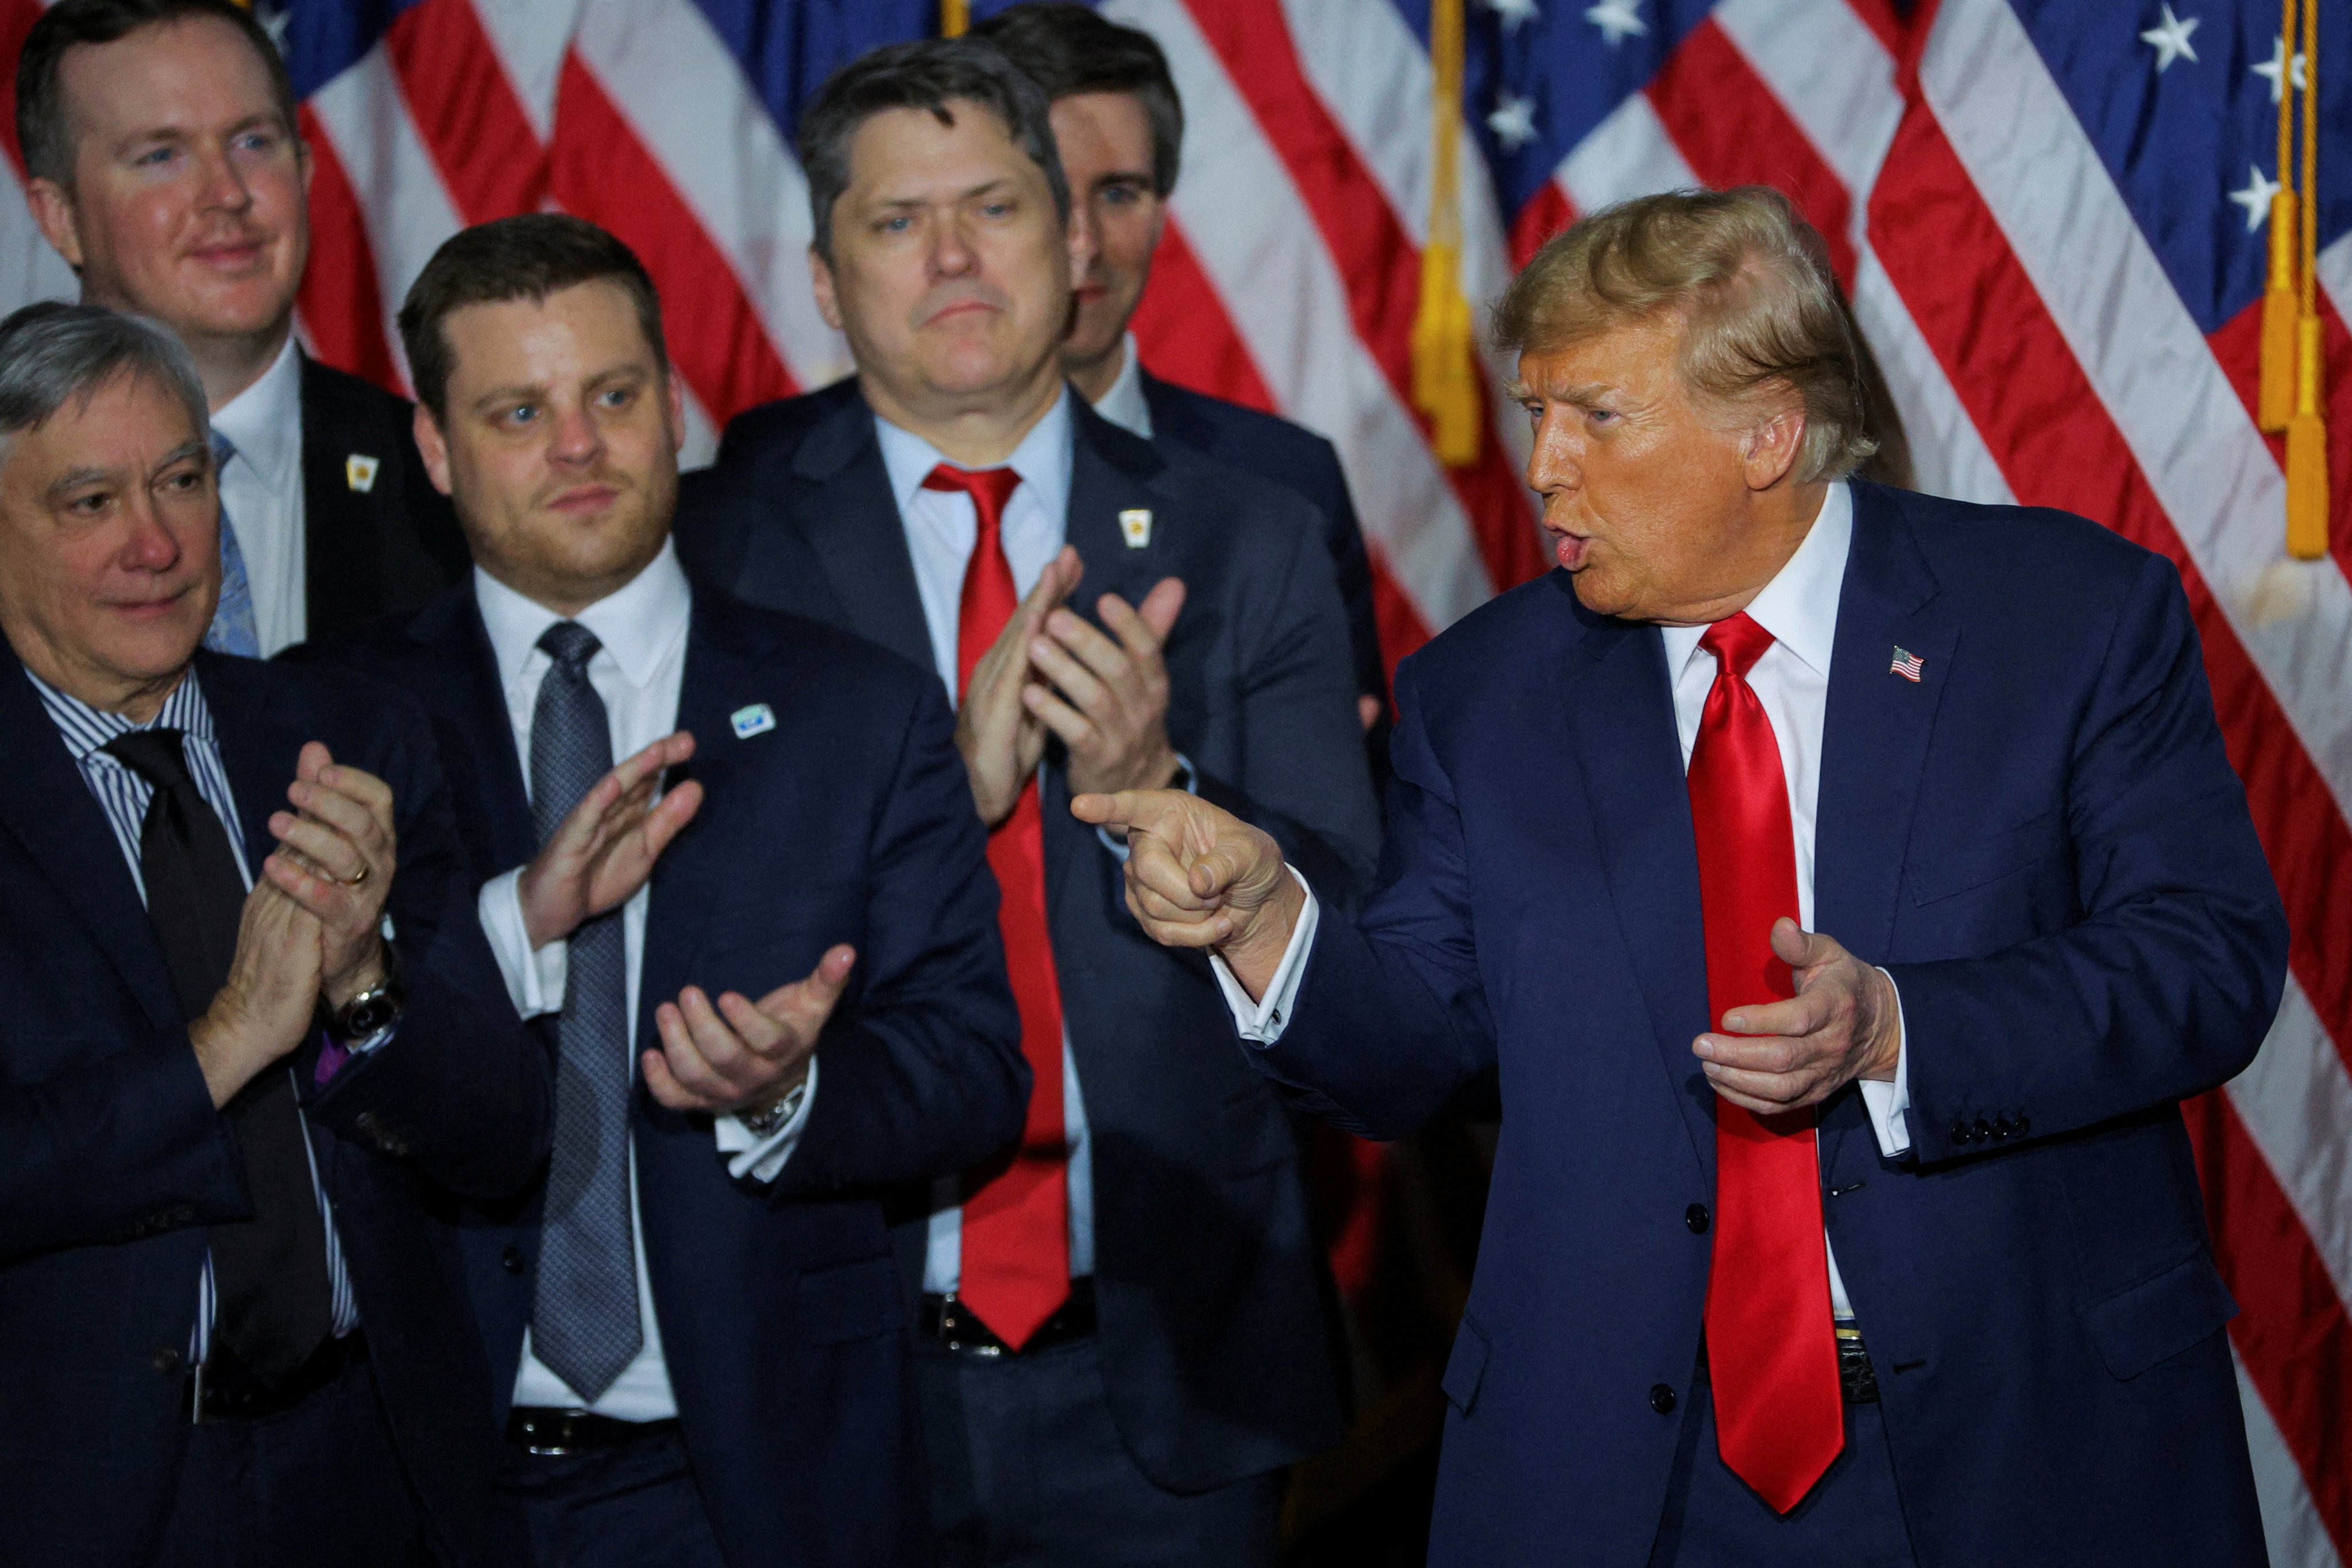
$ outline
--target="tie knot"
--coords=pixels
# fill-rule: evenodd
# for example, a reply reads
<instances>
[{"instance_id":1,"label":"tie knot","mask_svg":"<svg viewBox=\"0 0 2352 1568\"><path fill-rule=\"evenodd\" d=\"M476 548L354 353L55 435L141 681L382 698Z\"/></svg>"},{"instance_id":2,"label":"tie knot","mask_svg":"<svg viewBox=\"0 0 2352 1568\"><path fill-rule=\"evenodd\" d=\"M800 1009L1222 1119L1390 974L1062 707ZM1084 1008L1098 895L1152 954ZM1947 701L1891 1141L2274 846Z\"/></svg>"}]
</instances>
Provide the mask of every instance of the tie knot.
<instances>
[{"instance_id":1,"label":"tie knot","mask_svg":"<svg viewBox=\"0 0 2352 1568\"><path fill-rule=\"evenodd\" d=\"M1017 471L1008 466L972 471L944 463L936 466L922 481L922 488L937 491L960 491L971 496L983 530L992 530L1000 524L1004 508L1022 480Z\"/></svg>"},{"instance_id":2,"label":"tie knot","mask_svg":"<svg viewBox=\"0 0 2352 1568\"><path fill-rule=\"evenodd\" d=\"M538 640L538 647L548 654L558 666L573 674L581 672L603 645L593 632L576 621L563 620L551 625Z\"/></svg>"},{"instance_id":3,"label":"tie knot","mask_svg":"<svg viewBox=\"0 0 2352 1568\"><path fill-rule=\"evenodd\" d=\"M192 784L182 746L182 731L166 726L125 731L107 742L102 749L142 776L154 788L167 792Z\"/></svg>"},{"instance_id":4,"label":"tie knot","mask_svg":"<svg viewBox=\"0 0 2352 1568\"><path fill-rule=\"evenodd\" d=\"M1736 679L1744 680L1752 666L1776 641L1772 635L1743 611L1707 627L1699 643L1717 658L1721 670Z\"/></svg>"}]
</instances>

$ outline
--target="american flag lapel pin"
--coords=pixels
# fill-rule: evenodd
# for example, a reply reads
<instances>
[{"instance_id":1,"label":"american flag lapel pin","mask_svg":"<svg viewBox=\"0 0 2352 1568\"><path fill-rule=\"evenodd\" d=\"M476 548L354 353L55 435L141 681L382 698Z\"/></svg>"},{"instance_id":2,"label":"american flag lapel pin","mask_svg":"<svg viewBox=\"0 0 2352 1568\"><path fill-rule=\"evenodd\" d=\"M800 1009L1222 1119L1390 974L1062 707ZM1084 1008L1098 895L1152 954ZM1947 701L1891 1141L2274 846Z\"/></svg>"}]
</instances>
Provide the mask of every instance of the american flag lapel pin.
<instances>
[{"instance_id":1,"label":"american flag lapel pin","mask_svg":"<svg viewBox=\"0 0 2352 1568\"><path fill-rule=\"evenodd\" d=\"M1923 661L1921 658L1896 645L1894 648L1890 672L1902 677L1915 683L1920 682L1922 678Z\"/></svg>"}]
</instances>

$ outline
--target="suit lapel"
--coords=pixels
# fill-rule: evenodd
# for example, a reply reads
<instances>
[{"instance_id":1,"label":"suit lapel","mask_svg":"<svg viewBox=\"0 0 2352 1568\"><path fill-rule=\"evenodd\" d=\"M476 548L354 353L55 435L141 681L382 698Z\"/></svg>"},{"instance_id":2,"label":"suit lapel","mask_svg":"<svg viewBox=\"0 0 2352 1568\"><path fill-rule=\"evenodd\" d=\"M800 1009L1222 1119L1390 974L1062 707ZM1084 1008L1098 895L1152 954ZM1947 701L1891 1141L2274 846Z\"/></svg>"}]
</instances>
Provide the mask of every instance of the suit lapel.
<instances>
[{"instance_id":1,"label":"suit lapel","mask_svg":"<svg viewBox=\"0 0 2352 1568\"><path fill-rule=\"evenodd\" d=\"M487 814L493 863L478 869L483 877L528 862L538 848L525 781L497 663L469 578L436 600L412 620L405 635L427 650L434 674L420 695L454 722L457 732L467 738L468 756L447 763L454 779L469 773L477 782L476 795Z\"/></svg>"},{"instance_id":2,"label":"suit lapel","mask_svg":"<svg viewBox=\"0 0 2352 1568\"><path fill-rule=\"evenodd\" d=\"M1864 957L1883 961L1891 936L1898 887L1933 721L1956 655L1959 627L1935 603L1936 583L1893 497L1874 486L1855 484L1853 538L1840 600L1824 724L1814 872L1814 925ZM1920 658L1922 676L1916 683L1891 668L1897 647Z\"/></svg>"},{"instance_id":3,"label":"suit lapel","mask_svg":"<svg viewBox=\"0 0 2352 1568\"><path fill-rule=\"evenodd\" d=\"M706 790L704 805L658 861L653 877L642 964L637 1039L642 1043L655 1038L653 1011L662 1000L674 1000L686 983L714 904L730 879L740 876L740 851L747 834L730 826L734 815L761 802L756 790L731 781L753 756L764 756L771 746L748 754L734 734L730 715L757 698L758 654L743 636L744 626L708 595L697 593L692 612L676 726L696 737L697 753L686 770Z\"/></svg>"},{"instance_id":4,"label":"suit lapel","mask_svg":"<svg viewBox=\"0 0 2352 1568\"><path fill-rule=\"evenodd\" d=\"M806 504L793 509L793 517L848 618L852 630L927 669L934 667L934 656L905 532L874 428L874 416L862 397L854 397L826 417L798 447L793 463L795 479L814 489Z\"/></svg>"},{"instance_id":5,"label":"suit lapel","mask_svg":"<svg viewBox=\"0 0 2352 1568\"><path fill-rule=\"evenodd\" d=\"M160 948L111 828L13 653L0 643L0 733L14 740L7 766L0 766L0 826L13 835L91 932L159 1031L182 1022L181 1008Z\"/></svg>"},{"instance_id":6,"label":"suit lapel","mask_svg":"<svg viewBox=\"0 0 2352 1568\"><path fill-rule=\"evenodd\" d=\"M1711 1179L1714 1164L1713 1097L1689 1046L1707 1024L1704 938L1695 837L1662 643L1657 630L1597 616L1577 606L1584 635L1565 656L1574 694L1567 703L1612 902L1653 1022L1654 1043L1699 1164Z\"/></svg>"},{"instance_id":7,"label":"suit lapel","mask_svg":"<svg viewBox=\"0 0 2352 1568\"><path fill-rule=\"evenodd\" d=\"M383 544L373 497L352 489L345 467L358 437L369 448L383 443L360 437L335 385L305 353L300 359L301 458L304 512L306 598L313 626L356 618L381 602ZM387 462L394 454L368 452Z\"/></svg>"},{"instance_id":8,"label":"suit lapel","mask_svg":"<svg viewBox=\"0 0 2352 1568\"><path fill-rule=\"evenodd\" d=\"M1841 594L1824 723L1814 860L1814 925L1869 963L1888 957L1904 865L1934 721L1956 657L1960 629L1936 600L1937 584L1894 495L1874 485L1853 483L1853 537ZM1846 1093L1824 1108L1822 1169L1832 1175L1848 1141L1859 1130L1874 1161L1877 1152L1858 1095ZM1915 683L1892 669L1896 647L1920 658L1921 677Z\"/></svg>"},{"instance_id":9,"label":"suit lapel","mask_svg":"<svg viewBox=\"0 0 2352 1568\"><path fill-rule=\"evenodd\" d=\"M288 805L285 790L293 780L305 736L277 710L271 685L265 677L265 665L217 657L199 650L194 666L211 716L223 766L231 785L250 873L258 879L263 860L277 846L267 824L272 812Z\"/></svg>"}]
</instances>

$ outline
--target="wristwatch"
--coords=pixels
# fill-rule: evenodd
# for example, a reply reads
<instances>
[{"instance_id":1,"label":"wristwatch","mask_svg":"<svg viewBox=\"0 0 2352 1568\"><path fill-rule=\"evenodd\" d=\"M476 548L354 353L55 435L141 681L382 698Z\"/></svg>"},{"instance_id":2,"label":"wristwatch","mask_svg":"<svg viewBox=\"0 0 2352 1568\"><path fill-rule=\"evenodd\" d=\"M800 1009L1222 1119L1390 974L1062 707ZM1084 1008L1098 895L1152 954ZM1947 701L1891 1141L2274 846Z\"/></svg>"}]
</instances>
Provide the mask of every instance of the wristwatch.
<instances>
[{"instance_id":1,"label":"wristwatch","mask_svg":"<svg viewBox=\"0 0 2352 1568\"><path fill-rule=\"evenodd\" d=\"M771 1137L786 1125L797 1112L806 1094L808 1079L804 1079L773 1106L763 1111L755 1113L748 1111L739 1113L738 1119L745 1129L756 1138L764 1139Z\"/></svg>"},{"instance_id":2,"label":"wristwatch","mask_svg":"<svg viewBox=\"0 0 2352 1568\"><path fill-rule=\"evenodd\" d=\"M362 990L330 1014L324 1026L330 1037L346 1047L357 1047L383 1036L397 1023L404 1009L404 992L402 985L396 948L388 941L383 944L384 973L375 984Z\"/></svg>"}]
</instances>

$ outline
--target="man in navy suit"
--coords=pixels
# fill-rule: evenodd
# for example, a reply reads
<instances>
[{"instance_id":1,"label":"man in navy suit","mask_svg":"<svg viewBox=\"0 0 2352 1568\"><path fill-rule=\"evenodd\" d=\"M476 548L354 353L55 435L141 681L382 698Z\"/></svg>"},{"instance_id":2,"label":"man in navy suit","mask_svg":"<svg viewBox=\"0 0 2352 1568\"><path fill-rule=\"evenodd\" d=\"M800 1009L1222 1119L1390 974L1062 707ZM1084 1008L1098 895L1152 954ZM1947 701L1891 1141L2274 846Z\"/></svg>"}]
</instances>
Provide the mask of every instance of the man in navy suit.
<instances>
[{"instance_id":1,"label":"man in navy suit","mask_svg":"<svg viewBox=\"0 0 2352 1568\"><path fill-rule=\"evenodd\" d=\"M1029 1087L993 919L996 897L943 698L930 674L852 637L689 586L669 542L682 413L651 281L625 246L583 219L530 214L469 229L446 243L414 284L400 320L421 403L415 429L429 472L453 496L478 563L472 580L342 654L420 698L431 710L485 869L478 910L519 1008L550 1026L561 1068L548 1178L517 1205L467 1213L460 1232L509 1447L499 1485L530 1537L505 1549L538 1564L896 1564L916 1559L923 1509L906 1359L912 1309L894 1260L880 1190L958 1170L1013 1140Z\"/></svg>"},{"instance_id":2,"label":"man in navy suit","mask_svg":"<svg viewBox=\"0 0 2352 1568\"><path fill-rule=\"evenodd\" d=\"M1412 1127L1473 1072L1498 1064L1506 1115L1477 1274L1444 1384L1450 1404L1432 1558L1445 1563L2260 1564L2265 1558L2224 1324L2235 1310L2215 1271L2179 1100L2222 1084L2252 1058L2282 994L2286 925L2218 731L2182 586L2170 564L2076 517L1959 504L1838 479L1864 456L1853 366L1821 242L1775 192L1656 195L1593 215L1544 248L1497 308L1537 434L1529 469L1562 570L1468 616L1401 671L1391 837L1380 887L1359 923L1334 917L1262 834L1171 792L1074 803L1084 821L1130 826L1129 900L1161 941L1214 950L1251 1059L1323 1114L1382 1135Z\"/></svg>"},{"instance_id":3,"label":"man in navy suit","mask_svg":"<svg viewBox=\"0 0 2352 1568\"><path fill-rule=\"evenodd\" d=\"M199 650L219 592L215 477L201 384L184 349L157 327L92 307L37 304L0 323L0 1507L11 1561L110 1564L473 1563L490 1507L488 1371L466 1332L456 1249L425 1215L437 1194L495 1198L520 1187L547 1152L549 1065L502 996L425 719L414 707L331 672L287 669Z\"/></svg>"},{"instance_id":4,"label":"man in navy suit","mask_svg":"<svg viewBox=\"0 0 2352 1568\"><path fill-rule=\"evenodd\" d=\"M1278 1096L1234 1058L1201 1048L1227 1027L1207 963L1160 952L1118 908L1118 844L1068 818L1072 792L1182 783L1263 826L1340 889L1368 884L1376 832L1340 606L1310 509L1290 493L1117 428L1070 393L1058 366L1074 268L1072 235L1043 92L985 43L959 39L893 47L845 68L803 114L803 161L812 171L818 300L856 354L856 380L788 405L780 437L712 471L688 521L696 561L748 599L831 621L931 668L934 692L958 696L958 741L1004 894L1002 924L1036 1089L1023 1138L935 1189L908 1248L926 1296L922 1388L935 1518L949 1563L1248 1564L1272 1560L1285 1467L1340 1436L1335 1372L1295 1131Z\"/></svg>"}]
</instances>

